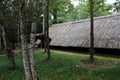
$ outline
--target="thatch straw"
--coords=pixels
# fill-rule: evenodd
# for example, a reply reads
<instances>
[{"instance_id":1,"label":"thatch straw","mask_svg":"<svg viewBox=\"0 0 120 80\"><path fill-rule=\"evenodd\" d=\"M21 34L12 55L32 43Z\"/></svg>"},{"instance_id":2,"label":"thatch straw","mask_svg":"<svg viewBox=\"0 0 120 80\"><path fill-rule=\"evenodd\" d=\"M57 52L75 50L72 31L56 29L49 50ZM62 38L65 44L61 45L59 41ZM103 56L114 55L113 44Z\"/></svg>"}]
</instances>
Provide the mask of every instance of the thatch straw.
<instances>
[{"instance_id":1,"label":"thatch straw","mask_svg":"<svg viewBox=\"0 0 120 80\"><path fill-rule=\"evenodd\" d=\"M56 46L73 47L86 47L86 48L90 47L90 20L88 19L84 19L86 20L83 20L72 22L65 23L52 25L49 29L50 31L50 37L52 40L50 44L52 46ZM94 41L95 45L95 48L111 48L120 49L120 14L115 14L117 15L113 15L98 17L94 19L94 29L95 43Z\"/></svg>"}]
</instances>

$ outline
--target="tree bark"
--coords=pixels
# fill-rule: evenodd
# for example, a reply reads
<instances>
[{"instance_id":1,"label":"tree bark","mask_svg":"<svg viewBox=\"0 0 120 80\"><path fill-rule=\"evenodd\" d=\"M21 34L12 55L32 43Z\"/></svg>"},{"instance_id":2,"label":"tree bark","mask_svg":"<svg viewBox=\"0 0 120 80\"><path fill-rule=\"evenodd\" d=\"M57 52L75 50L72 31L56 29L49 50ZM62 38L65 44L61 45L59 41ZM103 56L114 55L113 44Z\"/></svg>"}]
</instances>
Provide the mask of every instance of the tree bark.
<instances>
[{"instance_id":1,"label":"tree bark","mask_svg":"<svg viewBox=\"0 0 120 80\"><path fill-rule=\"evenodd\" d=\"M45 37L44 42L44 47L46 53L47 51L47 34L46 29L45 27L44 39Z\"/></svg>"},{"instance_id":2,"label":"tree bark","mask_svg":"<svg viewBox=\"0 0 120 80\"><path fill-rule=\"evenodd\" d=\"M42 30L43 28L42 33L45 33L45 29L44 22L44 14L43 16L43 26Z\"/></svg>"},{"instance_id":3,"label":"tree bark","mask_svg":"<svg viewBox=\"0 0 120 80\"><path fill-rule=\"evenodd\" d=\"M2 17L3 19L3 11L2 13L3 5L1 1L0 6L0 30L1 30L0 34L1 32L0 39L2 34L3 41L7 55L7 56L9 63L9 64L11 68L15 68L16 66L14 58L14 52L12 52L12 49L7 38L6 33L3 26L4 26L4 23Z\"/></svg>"},{"instance_id":4,"label":"tree bark","mask_svg":"<svg viewBox=\"0 0 120 80\"><path fill-rule=\"evenodd\" d=\"M31 32L30 45L30 64L31 68L32 78L33 80L37 80L37 75L35 65L35 60L34 56L35 52L35 41L36 35L37 21L37 11L38 13L37 9L38 5L37 6L38 0L34 0L33 5L34 10L33 11L33 20L31 28Z\"/></svg>"},{"instance_id":5,"label":"tree bark","mask_svg":"<svg viewBox=\"0 0 120 80\"><path fill-rule=\"evenodd\" d=\"M49 0L44 0L44 4L45 2L44 7L44 21L45 29L46 35L45 33L46 41L46 45L48 57L47 58L49 61L51 57L49 43L49 9L48 11L49 7Z\"/></svg>"},{"instance_id":6,"label":"tree bark","mask_svg":"<svg viewBox=\"0 0 120 80\"><path fill-rule=\"evenodd\" d=\"M17 39L18 37L18 44L20 44L20 20L19 18L18 20L18 32L17 37L18 35ZM20 14L19 17L20 18Z\"/></svg>"},{"instance_id":7,"label":"tree bark","mask_svg":"<svg viewBox=\"0 0 120 80\"><path fill-rule=\"evenodd\" d=\"M25 25L24 21L25 23L25 0L20 0L20 28L21 36L20 34L21 39L22 49L22 53L23 61L24 69L26 77L26 80L32 80L32 77L30 67L29 57L28 52L27 42L25 34L25 29L26 29Z\"/></svg>"},{"instance_id":8,"label":"tree bark","mask_svg":"<svg viewBox=\"0 0 120 80\"><path fill-rule=\"evenodd\" d=\"M2 34L1 31L2 32L0 28L0 50L2 49L2 43L1 40L2 42L1 35Z\"/></svg>"},{"instance_id":9,"label":"tree bark","mask_svg":"<svg viewBox=\"0 0 120 80\"><path fill-rule=\"evenodd\" d=\"M54 19L53 24L59 23L57 21L57 11L55 10L53 14Z\"/></svg>"},{"instance_id":10,"label":"tree bark","mask_svg":"<svg viewBox=\"0 0 120 80\"><path fill-rule=\"evenodd\" d=\"M46 12L45 8L46 10L45 4L46 6L45 0L44 0L43 11L44 15L43 16L43 25L44 31L43 29L44 33L44 50L46 53L47 49L47 37L46 34L47 36L46 29L46 21L45 23L46 20L45 19L46 15L45 10Z\"/></svg>"},{"instance_id":11,"label":"tree bark","mask_svg":"<svg viewBox=\"0 0 120 80\"><path fill-rule=\"evenodd\" d=\"M93 62L94 60L94 25L93 12L93 0L89 0L90 2L90 26L91 24L90 33L91 40L90 45L90 62Z\"/></svg>"}]
</instances>

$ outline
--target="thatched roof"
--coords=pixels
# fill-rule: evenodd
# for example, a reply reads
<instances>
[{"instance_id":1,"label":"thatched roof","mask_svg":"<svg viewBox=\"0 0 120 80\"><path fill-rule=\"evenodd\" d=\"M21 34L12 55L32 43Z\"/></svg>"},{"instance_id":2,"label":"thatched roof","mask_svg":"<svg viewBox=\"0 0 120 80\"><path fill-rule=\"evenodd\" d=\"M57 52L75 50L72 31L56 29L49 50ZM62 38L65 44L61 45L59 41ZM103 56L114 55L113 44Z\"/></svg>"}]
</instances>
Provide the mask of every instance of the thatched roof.
<instances>
[{"instance_id":1,"label":"thatched roof","mask_svg":"<svg viewBox=\"0 0 120 80\"><path fill-rule=\"evenodd\" d=\"M52 40L50 44L52 46L56 46L73 47L83 47L87 48L90 47L90 20L88 19L84 19L86 20L83 20L72 22L57 24L53 25L49 28L50 32L50 37ZM111 48L120 49L120 14L115 14L117 15L113 14L115 15L104 16L95 18L94 21L94 29L95 43L94 41L95 45L95 48Z\"/></svg>"}]
</instances>

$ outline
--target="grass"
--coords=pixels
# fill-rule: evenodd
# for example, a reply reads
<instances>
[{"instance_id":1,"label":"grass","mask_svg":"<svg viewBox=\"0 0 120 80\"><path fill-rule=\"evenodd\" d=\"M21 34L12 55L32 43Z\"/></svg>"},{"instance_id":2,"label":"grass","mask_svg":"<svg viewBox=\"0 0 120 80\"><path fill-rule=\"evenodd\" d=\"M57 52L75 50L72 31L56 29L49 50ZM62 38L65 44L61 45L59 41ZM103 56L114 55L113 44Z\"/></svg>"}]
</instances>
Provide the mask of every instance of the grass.
<instances>
[{"instance_id":1,"label":"grass","mask_svg":"<svg viewBox=\"0 0 120 80\"><path fill-rule=\"evenodd\" d=\"M79 54L74 54L69 52L57 51L51 51L52 55L52 59L50 61L46 60L46 54L42 51L37 50L35 55L36 63L37 72L40 80L120 80L120 59L113 58L109 58L97 56L95 56L95 59L105 61L110 61L117 62L117 64L112 64L108 66L104 66L95 68L91 68L82 64L81 63L82 60L87 60L89 59L89 55ZM15 54L15 57L18 68L14 70L10 70L8 66L7 58L4 56L0 56L0 80L25 80L25 76L23 67L22 62L21 54Z\"/></svg>"}]
</instances>

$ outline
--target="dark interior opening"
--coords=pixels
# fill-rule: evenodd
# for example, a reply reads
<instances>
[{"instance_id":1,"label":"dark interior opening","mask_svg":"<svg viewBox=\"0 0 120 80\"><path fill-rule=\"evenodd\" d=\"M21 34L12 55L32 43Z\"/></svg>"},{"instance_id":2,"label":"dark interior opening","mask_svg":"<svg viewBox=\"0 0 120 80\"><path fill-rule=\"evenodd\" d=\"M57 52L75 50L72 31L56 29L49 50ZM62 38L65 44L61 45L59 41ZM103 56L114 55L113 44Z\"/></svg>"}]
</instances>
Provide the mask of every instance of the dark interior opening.
<instances>
[{"instance_id":1,"label":"dark interior opening","mask_svg":"<svg viewBox=\"0 0 120 80\"><path fill-rule=\"evenodd\" d=\"M88 53L89 52L89 48L77 47L69 47L55 46L50 46L50 48L54 50L54 49L57 50L69 51L74 52L81 52L86 53L87 52ZM94 51L95 49L95 53L103 54L114 55L120 55L120 49L111 49L105 48L107 49L103 48L95 48Z\"/></svg>"}]
</instances>

